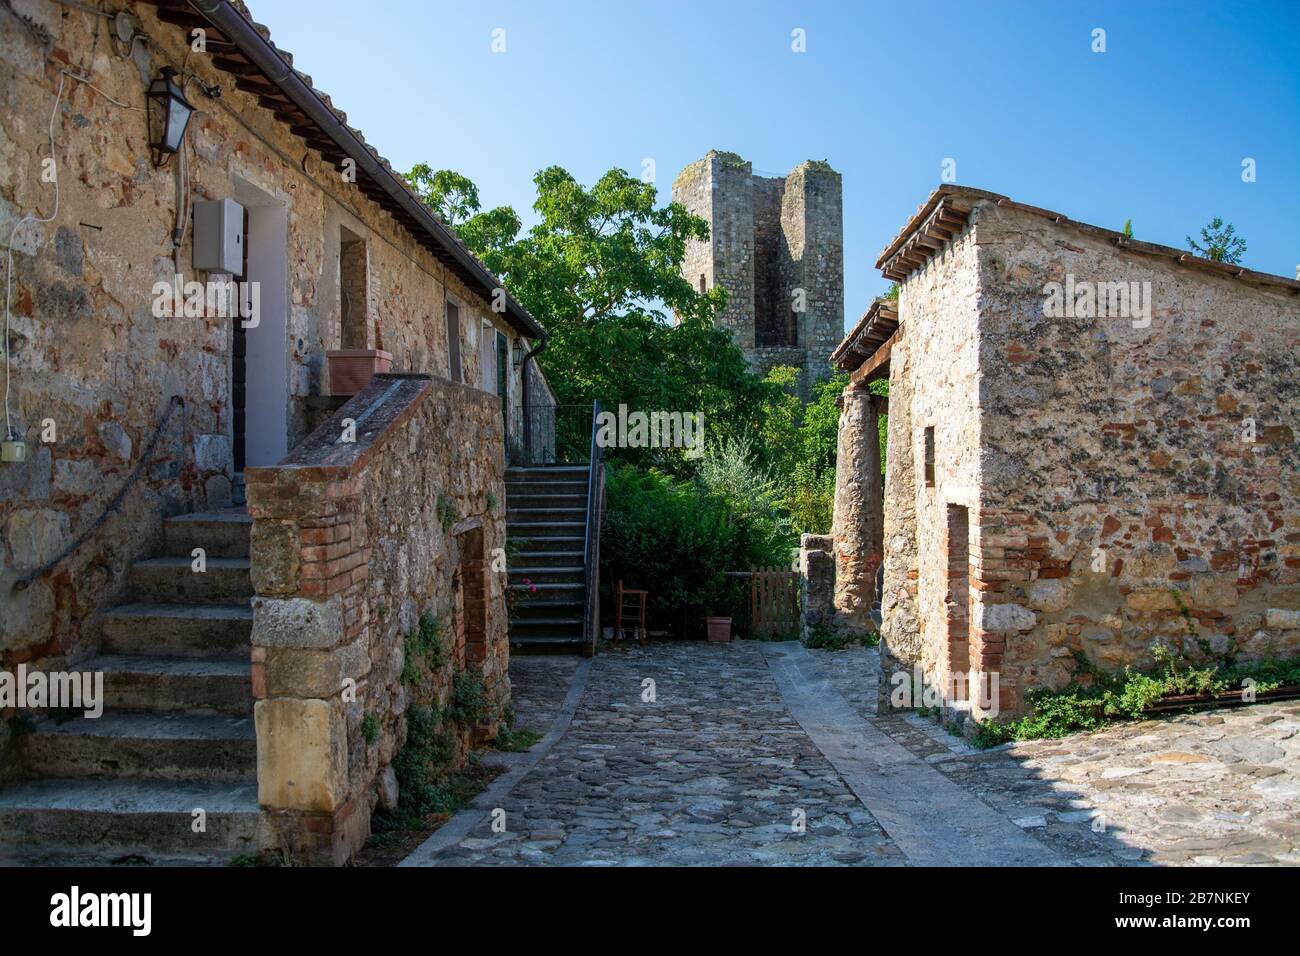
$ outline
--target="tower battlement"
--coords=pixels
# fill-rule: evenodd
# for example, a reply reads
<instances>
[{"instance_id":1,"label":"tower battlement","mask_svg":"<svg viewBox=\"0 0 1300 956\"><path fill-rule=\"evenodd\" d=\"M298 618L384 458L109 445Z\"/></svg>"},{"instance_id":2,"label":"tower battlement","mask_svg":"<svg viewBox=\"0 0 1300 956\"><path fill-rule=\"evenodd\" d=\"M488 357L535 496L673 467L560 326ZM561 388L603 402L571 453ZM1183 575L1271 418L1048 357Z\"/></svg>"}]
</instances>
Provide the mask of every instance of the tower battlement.
<instances>
[{"instance_id":1,"label":"tower battlement","mask_svg":"<svg viewBox=\"0 0 1300 956\"><path fill-rule=\"evenodd\" d=\"M829 355L841 337L844 323L842 177L824 161L805 161L783 178L754 175L752 164L735 153L714 151L683 169L672 185L672 198L710 223L709 241L688 243L682 274L698 289L705 290L720 284L728 291L728 306L716 317L717 324L730 330L752 368L760 374L779 364L800 368L799 392L806 401L813 383L830 375Z\"/></svg>"}]
</instances>

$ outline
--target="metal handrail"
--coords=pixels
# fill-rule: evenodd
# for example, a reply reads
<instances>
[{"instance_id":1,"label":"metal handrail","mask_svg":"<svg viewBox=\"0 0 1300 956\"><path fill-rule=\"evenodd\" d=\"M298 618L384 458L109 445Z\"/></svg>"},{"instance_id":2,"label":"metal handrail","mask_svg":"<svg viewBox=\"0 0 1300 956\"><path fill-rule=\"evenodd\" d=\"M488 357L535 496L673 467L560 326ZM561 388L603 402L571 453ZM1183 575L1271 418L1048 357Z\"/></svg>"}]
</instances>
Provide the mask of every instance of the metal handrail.
<instances>
[{"instance_id":1,"label":"metal handrail","mask_svg":"<svg viewBox=\"0 0 1300 956\"><path fill-rule=\"evenodd\" d=\"M585 589L584 636L583 654L588 657L594 655L600 628L599 609L599 546L604 503L604 449L597 441L597 423L601 410L601 403L597 399L593 404L593 411L588 481L584 555Z\"/></svg>"},{"instance_id":2,"label":"metal handrail","mask_svg":"<svg viewBox=\"0 0 1300 956\"><path fill-rule=\"evenodd\" d=\"M154 450L175 408L183 406L185 402L182 396L173 394L150 440L142 451L139 462L119 491L110 501L98 518L60 552L57 556L13 583L10 590L17 591L26 590L32 582L50 572L84 544L106 520L109 514L118 512L126 495L137 482L145 466L150 460Z\"/></svg>"}]
</instances>

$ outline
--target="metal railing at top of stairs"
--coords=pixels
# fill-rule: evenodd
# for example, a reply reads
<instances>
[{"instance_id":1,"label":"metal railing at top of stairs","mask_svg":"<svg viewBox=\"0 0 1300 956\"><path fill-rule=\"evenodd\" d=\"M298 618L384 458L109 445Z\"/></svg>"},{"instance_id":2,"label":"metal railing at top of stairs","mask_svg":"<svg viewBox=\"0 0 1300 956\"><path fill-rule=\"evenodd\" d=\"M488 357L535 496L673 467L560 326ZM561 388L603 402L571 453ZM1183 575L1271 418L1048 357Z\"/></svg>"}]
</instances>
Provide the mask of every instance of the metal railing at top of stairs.
<instances>
[{"instance_id":1,"label":"metal railing at top of stairs","mask_svg":"<svg viewBox=\"0 0 1300 956\"><path fill-rule=\"evenodd\" d=\"M600 537L604 505L605 476L604 471L604 448L597 440L597 423L602 408L598 399L592 405L592 418L586 511L584 557L585 599L583 641L582 653L586 656L595 655L600 629L599 578Z\"/></svg>"},{"instance_id":2,"label":"metal railing at top of stairs","mask_svg":"<svg viewBox=\"0 0 1300 956\"><path fill-rule=\"evenodd\" d=\"M512 437L509 442L508 455L513 465L536 466L556 464L585 464L590 460L587 456L594 419L588 419L592 414L593 405L552 404L548 405L514 406L511 415L511 421L517 420L521 423L519 441Z\"/></svg>"}]
</instances>

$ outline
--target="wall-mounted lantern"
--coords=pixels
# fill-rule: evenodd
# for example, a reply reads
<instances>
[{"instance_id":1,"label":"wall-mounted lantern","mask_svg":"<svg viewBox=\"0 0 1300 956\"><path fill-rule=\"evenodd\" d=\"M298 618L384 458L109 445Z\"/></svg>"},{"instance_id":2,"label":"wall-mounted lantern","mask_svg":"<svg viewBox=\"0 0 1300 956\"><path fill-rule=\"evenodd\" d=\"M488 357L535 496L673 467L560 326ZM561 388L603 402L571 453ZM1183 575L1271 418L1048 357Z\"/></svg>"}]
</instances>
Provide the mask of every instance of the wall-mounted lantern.
<instances>
[{"instance_id":1,"label":"wall-mounted lantern","mask_svg":"<svg viewBox=\"0 0 1300 956\"><path fill-rule=\"evenodd\" d=\"M150 145L153 152L153 162L156 168L162 166L172 154L176 153L181 147L186 129L194 108L185 97L183 89L174 82L176 71L170 67L162 67L159 76L151 84L147 92L147 101Z\"/></svg>"}]
</instances>

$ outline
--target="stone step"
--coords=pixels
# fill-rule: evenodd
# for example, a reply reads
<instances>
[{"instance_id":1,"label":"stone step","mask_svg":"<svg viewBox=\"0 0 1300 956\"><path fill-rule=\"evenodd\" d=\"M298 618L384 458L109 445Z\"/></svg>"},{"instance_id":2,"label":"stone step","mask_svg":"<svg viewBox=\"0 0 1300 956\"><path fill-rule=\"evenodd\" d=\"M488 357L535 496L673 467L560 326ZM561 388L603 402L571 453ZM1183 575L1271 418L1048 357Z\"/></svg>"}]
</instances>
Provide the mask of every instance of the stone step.
<instances>
[{"instance_id":1,"label":"stone step","mask_svg":"<svg viewBox=\"0 0 1300 956\"><path fill-rule=\"evenodd\" d=\"M158 712L163 711L206 712L248 717L252 711L251 663L248 658L212 658L208 659L123 655L103 655L85 663L80 670L104 673L105 708Z\"/></svg>"},{"instance_id":2,"label":"stone step","mask_svg":"<svg viewBox=\"0 0 1300 956\"><path fill-rule=\"evenodd\" d=\"M192 570L192 559L186 556L167 556L146 559L135 563L130 570L128 588L137 603L231 604L250 601L253 593L249 558L208 558L203 573Z\"/></svg>"},{"instance_id":3,"label":"stone step","mask_svg":"<svg viewBox=\"0 0 1300 956\"><path fill-rule=\"evenodd\" d=\"M245 558L249 557L252 519L244 508L229 508L216 511L174 516L163 521L167 555L190 557L194 548L203 548L209 558Z\"/></svg>"},{"instance_id":4,"label":"stone step","mask_svg":"<svg viewBox=\"0 0 1300 956\"><path fill-rule=\"evenodd\" d=\"M117 858L135 856L228 862L234 855L256 855L268 842L255 782L168 781L127 778L45 778L0 788L0 864L55 860L108 863ZM195 810L204 810L205 832L194 832Z\"/></svg>"},{"instance_id":5,"label":"stone step","mask_svg":"<svg viewBox=\"0 0 1300 956\"><path fill-rule=\"evenodd\" d=\"M547 522L557 522L574 523L585 526L586 516L585 510L581 508L547 508L543 507L517 508L512 507L507 510L507 524Z\"/></svg>"},{"instance_id":6,"label":"stone step","mask_svg":"<svg viewBox=\"0 0 1300 956\"><path fill-rule=\"evenodd\" d=\"M585 520L571 521L556 520L540 521L513 521L507 520L507 536L511 539L533 542L542 539L557 537L575 537L581 540L585 534Z\"/></svg>"},{"instance_id":7,"label":"stone step","mask_svg":"<svg viewBox=\"0 0 1300 956\"><path fill-rule=\"evenodd\" d=\"M519 552L514 558L519 567L546 568L584 567L584 552L580 542L578 548L570 547L566 549L549 550L539 547L535 549L530 548Z\"/></svg>"},{"instance_id":8,"label":"stone step","mask_svg":"<svg viewBox=\"0 0 1300 956\"><path fill-rule=\"evenodd\" d=\"M585 479L590 471L590 466L585 464L575 465L510 466L506 468L506 480L574 480Z\"/></svg>"},{"instance_id":9,"label":"stone step","mask_svg":"<svg viewBox=\"0 0 1300 956\"><path fill-rule=\"evenodd\" d=\"M586 593L586 580L581 580L576 583L572 581L542 581L542 583L522 584L509 584L510 589L518 594L521 602L520 611L527 607L535 607L540 605L565 604L582 605L582 594Z\"/></svg>"},{"instance_id":10,"label":"stone step","mask_svg":"<svg viewBox=\"0 0 1300 956\"><path fill-rule=\"evenodd\" d=\"M506 495L507 505L522 498L532 499L544 495L554 495L568 497L581 497L583 502L582 506L585 510L587 491L586 482L543 484L531 482L527 483L506 483Z\"/></svg>"},{"instance_id":11,"label":"stone step","mask_svg":"<svg viewBox=\"0 0 1300 956\"><path fill-rule=\"evenodd\" d=\"M567 494L553 494L547 493L507 495L507 511L541 508L545 509L554 508L572 509L585 515L587 496L584 489L583 493Z\"/></svg>"},{"instance_id":12,"label":"stone step","mask_svg":"<svg viewBox=\"0 0 1300 956\"><path fill-rule=\"evenodd\" d=\"M569 654L581 652L584 646L584 642L579 631L558 635L540 636L510 635L510 644L512 653L521 654Z\"/></svg>"},{"instance_id":13,"label":"stone step","mask_svg":"<svg viewBox=\"0 0 1300 956\"><path fill-rule=\"evenodd\" d=\"M256 781L256 740L252 717L211 716L184 713L164 714L124 711L107 711L97 718L78 717L60 724L51 718L39 721L31 733L20 737L20 761L24 771L50 777L106 776L177 780L185 779L236 782Z\"/></svg>"},{"instance_id":14,"label":"stone step","mask_svg":"<svg viewBox=\"0 0 1300 956\"><path fill-rule=\"evenodd\" d=\"M554 567L534 566L516 567L509 571L508 577L510 585L522 585L525 579L536 585L549 584L575 584L579 586L585 585L584 567L578 565Z\"/></svg>"},{"instance_id":15,"label":"stone step","mask_svg":"<svg viewBox=\"0 0 1300 956\"><path fill-rule=\"evenodd\" d=\"M188 657L242 657L249 653L253 613L250 605L127 604L110 609L102 618L103 652L114 655L150 655Z\"/></svg>"},{"instance_id":16,"label":"stone step","mask_svg":"<svg viewBox=\"0 0 1300 956\"><path fill-rule=\"evenodd\" d=\"M511 642L535 638L548 638L581 635L583 622L581 613L521 618L516 618L509 624L509 638Z\"/></svg>"},{"instance_id":17,"label":"stone step","mask_svg":"<svg viewBox=\"0 0 1300 956\"><path fill-rule=\"evenodd\" d=\"M519 552L519 557L550 553L562 553L569 557L576 555L581 562L585 549L585 538L581 535L527 537L510 534L510 538L523 543L527 546ZM538 563L530 560L529 563Z\"/></svg>"},{"instance_id":18,"label":"stone step","mask_svg":"<svg viewBox=\"0 0 1300 956\"><path fill-rule=\"evenodd\" d=\"M535 593L522 592L519 596L519 602L514 611L513 620L521 622L560 617L567 618L575 616L581 619L585 612L585 587L579 586L555 591L539 591Z\"/></svg>"}]
</instances>

